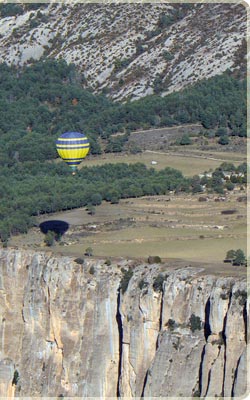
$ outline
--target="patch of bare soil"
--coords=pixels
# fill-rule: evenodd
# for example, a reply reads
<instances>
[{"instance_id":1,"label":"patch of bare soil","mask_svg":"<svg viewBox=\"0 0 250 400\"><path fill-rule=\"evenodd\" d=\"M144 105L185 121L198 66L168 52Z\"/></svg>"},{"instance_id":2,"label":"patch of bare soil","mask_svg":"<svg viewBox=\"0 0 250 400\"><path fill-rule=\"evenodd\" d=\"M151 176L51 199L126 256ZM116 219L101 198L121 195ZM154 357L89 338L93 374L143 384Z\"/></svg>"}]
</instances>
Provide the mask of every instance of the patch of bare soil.
<instances>
[{"instance_id":1,"label":"patch of bare soil","mask_svg":"<svg viewBox=\"0 0 250 400\"><path fill-rule=\"evenodd\" d=\"M187 124L171 127L154 129L137 131L131 133L127 144L127 148L130 148L134 146L137 146L143 150L148 150L148 149L152 150L167 149L169 146L169 144L178 138L182 137L183 134L189 134L191 135L198 134L202 128L202 124Z\"/></svg>"},{"instance_id":2,"label":"patch of bare soil","mask_svg":"<svg viewBox=\"0 0 250 400\"><path fill-rule=\"evenodd\" d=\"M181 151L184 155L188 149L188 154L192 157L192 150L197 151L197 150L209 152L209 151L216 152L222 152L241 153L247 156L247 138L230 136L229 144L223 146L218 143L218 137L210 138L200 135L200 131L204 131L203 125L196 123L198 124L185 124L177 126L135 131L131 132L129 139L124 148L125 151L138 147L143 151L147 150L162 151L172 151L177 152ZM175 146L176 141L184 135L189 135L192 141L192 145L184 146Z\"/></svg>"},{"instance_id":3,"label":"patch of bare soil","mask_svg":"<svg viewBox=\"0 0 250 400\"><path fill-rule=\"evenodd\" d=\"M247 268L244 266L233 266L232 264L228 263L221 262L211 263L198 262L181 260L168 260L163 263L168 267L176 269L183 268L187 267L202 268L202 272L198 274L202 276L205 275L210 275L221 277L234 277L246 279L247 277Z\"/></svg>"}]
</instances>

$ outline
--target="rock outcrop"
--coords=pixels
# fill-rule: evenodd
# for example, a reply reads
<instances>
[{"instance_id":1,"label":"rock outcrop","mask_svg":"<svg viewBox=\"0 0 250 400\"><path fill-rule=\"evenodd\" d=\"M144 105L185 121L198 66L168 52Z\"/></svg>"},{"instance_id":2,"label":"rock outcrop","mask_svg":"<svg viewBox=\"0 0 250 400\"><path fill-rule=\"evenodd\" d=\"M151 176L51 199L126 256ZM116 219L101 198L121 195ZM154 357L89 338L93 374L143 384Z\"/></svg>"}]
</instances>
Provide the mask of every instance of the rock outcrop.
<instances>
[{"instance_id":1,"label":"rock outcrop","mask_svg":"<svg viewBox=\"0 0 250 400\"><path fill-rule=\"evenodd\" d=\"M247 5L242 3L206 3L122 2L89 3L85 2L50 2L35 5L18 3L18 7L2 5L0 23L0 62L20 66L32 63L36 60L50 58L63 59L76 65L83 85L97 93L105 93L114 100L119 101L134 100L152 94L165 94L178 91L199 81L222 73L228 69L232 71L245 70L247 51L246 45L247 25Z\"/></svg>"},{"instance_id":2,"label":"rock outcrop","mask_svg":"<svg viewBox=\"0 0 250 400\"><path fill-rule=\"evenodd\" d=\"M206 397L232 397L245 395L247 389L247 287L245 278L219 277L205 274L202 268L175 268L170 265L145 263L122 259L113 263L88 258L83 261L64 257L55 257L48 253L37 253L7 249L0 252L0 311L1 315L0 370L0 396L15 397L33 396L114 398L199 396Z\"/></svg>"}]
</instances>

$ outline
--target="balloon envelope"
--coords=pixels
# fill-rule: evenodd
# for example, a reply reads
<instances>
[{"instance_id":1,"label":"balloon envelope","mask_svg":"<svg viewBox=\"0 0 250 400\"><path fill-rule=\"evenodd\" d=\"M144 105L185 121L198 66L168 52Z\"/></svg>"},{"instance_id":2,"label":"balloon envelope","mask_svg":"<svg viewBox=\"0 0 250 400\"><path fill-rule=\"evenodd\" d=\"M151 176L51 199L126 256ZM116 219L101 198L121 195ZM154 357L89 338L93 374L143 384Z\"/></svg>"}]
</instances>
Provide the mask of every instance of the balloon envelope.
<instances>
[{"instance_id":1,"label":"balloon envelope","mask_svg":"<svg viewBox=\"0 0 250 400\"><path fill-rule=\"evenodd\" d=\"M77 167L86 156L88 154L90 145L88 139L85 135L78 132L65 132L57 139L56 144L57 151L60 157L70 166L73 171L77 171Z\"/></svg>"}]
</instances>

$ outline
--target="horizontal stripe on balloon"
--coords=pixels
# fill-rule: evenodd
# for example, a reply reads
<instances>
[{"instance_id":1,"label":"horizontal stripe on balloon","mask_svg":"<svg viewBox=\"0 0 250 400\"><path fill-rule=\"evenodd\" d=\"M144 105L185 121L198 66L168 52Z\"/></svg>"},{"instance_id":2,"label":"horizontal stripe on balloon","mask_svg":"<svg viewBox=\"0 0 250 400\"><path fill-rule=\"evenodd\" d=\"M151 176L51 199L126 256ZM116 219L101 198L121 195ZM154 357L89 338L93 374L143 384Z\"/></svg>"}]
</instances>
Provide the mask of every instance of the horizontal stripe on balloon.
<instances>
[{"instance_id":1,"label":"horizontal stripe on balloon","mask_svg":"<svg viewBox=\"0 0 250 400\"><path fill-rule=\"evenodd\" d=\"M75 166L80 164L80 161L78 162L64 161L69 165L74 166L75 164Z\"/></svg>"},{"instance_id":2,"label":"horizontal stripe on balloon","mask_svg":"<svg viewBox=\"0 0 250 400\"><path fill-rule=\"evenodd\" d=\"M57 151L59 155L63 158L78 158L82 157L83 158L88 154L89 150L89 148L85 148L67 149L61 149L57 148Z\"/></svg>"},{"instance_id":3,"label":"horizontal stripe on balloon","mask_svg":"<svg viewBox=\"0 0 250 400\"><path fill-rule=\"evenodd\" d=\"M68 148L70 149L74 147L83 148L89 148L89 145L85 144L69 144L71 145L67 144L57 144L57 146L55 147L60 148Z\"/></svg>"},{"instance_id":4,"label":"horizontal stripe on balloon","mask_svg":"<svg viewBox=\"0 0 250 400\"><path fill-rule=\"evenodd\" d=\"M77 149L88 149L89 147L90 146L82 145L78 145L72 144L74 145L57 145L57 149L70 149L68 150Z\"/></svg>"},{"instance_id":5,"label":"horizontal stripe on balloon","mask_svg":"<svg viewBox=\"0 0 250 400\"><path fill-rule=\"evenodd\" d=\"M66 161L66 160L73 161L77 161L81 160L80 161L84 159L82 157L78 157L74 158L76 157L72 158L74 157L67 158L63 157L63 160Z\"/></svg>"},{"instance_id":6,"label":"horizontal stripe on balloon","mask_svg":"<svg viewBox=\"0 0 250 400\"><path fill-rule=\"evenodd\" d=\"M55 143L58 144L88 144L90 143L86 140L76 139L72 140L69 140L71 141L67 140L63 141L64 140L59 140Z\"/></svg>"},{"instance_id":7,"label":"horizontal stripe on balloon","mask_svg":"<svg viewBox=\"0 0 250 400\"><path fill-rule=\"evenodd\" d=\"M81 138L77 137L79 138L75 137L76 138L64 138L60 137L56 140L59 141L65 142L80 141L89 142L87 138L85 137Z\"/></svg>"}]
</instances>

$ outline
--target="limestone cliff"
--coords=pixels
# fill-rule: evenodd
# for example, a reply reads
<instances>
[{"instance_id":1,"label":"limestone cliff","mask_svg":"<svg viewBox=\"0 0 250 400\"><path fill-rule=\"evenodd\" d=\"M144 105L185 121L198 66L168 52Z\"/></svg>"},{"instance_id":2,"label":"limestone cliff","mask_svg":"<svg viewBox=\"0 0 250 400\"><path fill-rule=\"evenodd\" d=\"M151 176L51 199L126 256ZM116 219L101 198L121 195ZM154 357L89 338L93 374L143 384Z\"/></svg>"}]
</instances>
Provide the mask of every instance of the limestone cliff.
<instances>
[{"instance_id":1,"label":"limestone cliff","mask_svg":"<svg viewBox=\"0 0 250 400\"><path fill-rule=\"evenodd\" d=\"M0 311L1 315L0 370L0 396L15 397L36 396L118 398L185 396L223 397L242 396L247 390L247 318L246 279L229 277L223 278L205 274L202 268L176 268L166 265L141 263L125 259L109 264L103 260L85 259L82 264L66 257L54 257L48 253L34 253L9 249L0 251Z\"/></svg>"}]
</instances>

